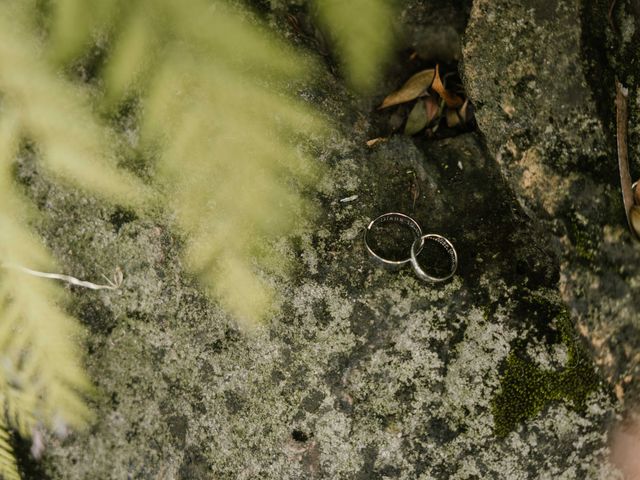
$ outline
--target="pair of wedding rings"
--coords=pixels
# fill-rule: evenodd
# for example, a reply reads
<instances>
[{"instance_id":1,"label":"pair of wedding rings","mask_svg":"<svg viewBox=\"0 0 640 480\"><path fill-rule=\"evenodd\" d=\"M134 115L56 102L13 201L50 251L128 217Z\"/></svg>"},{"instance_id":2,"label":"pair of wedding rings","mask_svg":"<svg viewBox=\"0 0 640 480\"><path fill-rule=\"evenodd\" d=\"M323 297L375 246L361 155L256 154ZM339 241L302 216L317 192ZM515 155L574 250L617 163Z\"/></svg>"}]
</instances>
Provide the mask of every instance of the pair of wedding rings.
<instances>
[{"instance_id":1,"label":"pair of wedding rings","mask_svg":"<svg viewBox=\"0 0 640 480\"><path fill-rule=\"evenodd\" d=\"M371 221L365 230L364 235L364 242L366 250L373 259L387 268L394 269L400 268L410 262L416 274L420 279L433 283L446 281L454 275L457 269L458 263L457 253L452 243L446 238L437 234L423 234L421 227L414 219L404 214L395 212L390 212L382 215ZM412 232L414 236L414 240L411 246L410 257L398 260L387 259L375 252L370 244L371 231L375 227L389 222L399 224L409 228ZM426 272L418 262L418 257L425 245L427 241L436 242L445 250L449 257L449 270L447 274L443 276L433 276Z\"/></svg>"}]
</instances>

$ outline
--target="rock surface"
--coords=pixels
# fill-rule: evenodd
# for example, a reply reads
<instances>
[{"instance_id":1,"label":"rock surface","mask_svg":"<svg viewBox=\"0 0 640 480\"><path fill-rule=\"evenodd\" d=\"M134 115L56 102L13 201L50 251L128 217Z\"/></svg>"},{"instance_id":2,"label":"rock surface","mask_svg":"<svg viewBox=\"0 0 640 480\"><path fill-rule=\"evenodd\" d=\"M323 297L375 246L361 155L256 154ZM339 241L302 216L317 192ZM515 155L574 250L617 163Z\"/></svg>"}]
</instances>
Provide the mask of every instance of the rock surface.
<instances>
[{"instance_id":1,"label":"rock surface","mask_svg":"<svg viewBox=\"0 0 640 480\"><path fill-rule=\"evenodd\" d=\"M499 161L502 171L530 215L539 221L560 259L560 291L580 332L589 339L597 362L619 398L630 408L634 407L640 392L640 292L640 249L627 230L622 203L615 146L614 76L621 78L630 89L632 170L638 171L636 160L640 147L637 136L638 76L632 75L633 57L619 45L615 45L608 18L609 2L580 2L576 0L500 0L475 2L466 34L463 74L468 93L477 105L477 122L491 151ZM635 18L628 2L622 2L614 12L613 20L629 31L634 29Z\"/></svg>"},{"instance_id":2,"label":"rock surface","mask_svg":"<svg viewBox=\"0 0 640 480\"><path fill-rule=\"evenodd\" d=\"M327 214L313 234L299 240L290 253L300 261L299 279L279 286L287 296L282 315L252 335L242 334L184 273L179 262L179 244L162 225L143 219L124 220L121 214L34 178L32 186L49 212L48 232L51 245L70 270L91 278L119 263L127 275L126 287L120 293L75 292L74 311L88 327L88 368L99 390L95 427L51 446L46 455L49 478L79 479L84 478L276 478L498 478L508 471L511 478L606 478L605 441L613 403L597 380L580 405L568 398L544 404L529 422L517 416L519 406L527 397L500 384L505 362L513 352L543 369L559 372L571 368L562 353L568 343L558 336L561 305L551 287L558 278L553 259L501 180L493 159L486 154L475 133L418 147L408 138L395 138L370 154L353 142L334 154L334 169L321 191ZM362 229L371 217L388 209L412 212L425 228L451 237L460 254L460 273L450 284L434 287L418 281L409 269L393 273L374 267L363 252ZM493 407L503 389L516 416ZM413 211L409 185L417 176L422 192ZM506 422L506 436L496 436L496 421ZM354 202L342 203L338 199L358 194ZM78 239L70 245L60 239Z\"/></svg>"},{"instance_id":3,"label":"rock surface","mask_svg":"<svg viewBox=\"0 0 640 480\"><path fill-rule=\"evenodd\" d=\"M181 241L162 215L141 218L116 206L108 206L50 181L31 161L21 165L19 175L46 216L41 232L65 270L83 278L96 278L119 265L126 274L125 287L114 293L72 289L72 312L87 326L87 367L96 386L94 426L86 432L72 432L64 441L49 436L43 463L30 478L71 479L473 479L616 479L607 459L607 431L616 414L616 399L597 373L573 327L572 319L594 340L608 324L618 329L604 339L610 343L633 318L637 250L624 232L614 175L603 176L610 154L584 76L568 74L580 70L580 22L576 3L541 2L538 11L526 2L499 0L474 4L465 47L464 70L468 91L477 104L480 132L434 141L397 135L368 149L364 143L377 132L371 106L348 101L349 95L329 74L311 100L334 117L344 133L320 147L320 160L331 167L316 196L325 209L313 233L282 243L282 252L299 263L295 276L276 285L285 298L280 315L253 333L241 333L219 307L208 299L180 264ZM434 286L419 281L408 267L394 273L372 265L363 248L362 233L371 218L388 211L402 211L415 217L425 229L451 238L460 256L459 272L451 283ZM572 27L540 40L566 20ZM562 74L563 88L545 81ZM549 59L558 61L560 73L551 70Z\"/></svg>"}]
</instances>

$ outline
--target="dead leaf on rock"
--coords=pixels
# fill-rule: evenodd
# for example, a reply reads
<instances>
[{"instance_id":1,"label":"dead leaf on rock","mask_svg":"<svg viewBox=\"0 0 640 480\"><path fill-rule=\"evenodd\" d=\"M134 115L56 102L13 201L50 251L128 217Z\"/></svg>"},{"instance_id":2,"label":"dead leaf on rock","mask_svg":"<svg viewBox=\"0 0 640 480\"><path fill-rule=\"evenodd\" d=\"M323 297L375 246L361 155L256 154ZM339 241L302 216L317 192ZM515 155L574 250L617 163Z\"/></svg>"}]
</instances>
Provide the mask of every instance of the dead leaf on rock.
<instances>
[{"instance_id":1,"label":"dead leaf on rock","mask_svg":"<svg viewBox=\"0 0 640 480\"><path fill-rule=\"evenodd\" d=\"M442 112L441 111L442 106L437 98L432 96L426 98L425 103L427 118L427 124L431 124L434 120L440 116Z\"/></svg>"},{"instance_id":2,"label":"dead leaf on rock","mask_svg":"<svg viewBox=\"0 0 640 480\"><path fill-rule=\"evenodd\" d=\"M452 109L447 109L446 114L446 121L447 125L449 128L453 128L457 126L461 123L460 118L458 115L457 111Z\"/></svg>"},{"instance_id":3,"label":"dead leaf on rock","mask_svg":"<svg viewBox=\"0 0 640 480\"><path fill-rule=\"evenodd\" d=\"M435 72L434 69L426 69L410 77L400 89L392 93L385 98L382 104L377 108L381 109L402 103L408 102L415 99L426 91L431 85L434 79Z\"/></svg>"},{"instance_id":4,"label":"dead leaf on rock","mask_svg":"<svg viewBox=\"0 0 640 480\"><path fill-rule=\"evenodd\" d=\"M417 133L421 130L427 125L428 121L427 111L425 103L423 100L418 100L411 111L409 115L405 126L404 133L407 135L413 135Z\"/></svg>"},{"instance_id":5,"label":"dead leaf on rock","mask_svg":"<svg viewBox=\"0 0 640 480\"><path fill-rule=\"evenodd\" d=\"M463 105L463 99L459 96L451 92L447 91L440 77L439 72L439 65L436 65L435 71L435 75L432 83L431 88L436 92L444 99L446 103L449 108L457 108Z\"/></svg>"},{"instance_id":6,"label":"dead leaf on rock","mask_svg":"<svg viewBox=\"0 0 640 480\"><path fill-rule=\"evenodd\" d=\"M470 103L468 97L458 111L461 121L465 124L469 123L473 118L473 107Z\"/></svg>"}]
</instances>

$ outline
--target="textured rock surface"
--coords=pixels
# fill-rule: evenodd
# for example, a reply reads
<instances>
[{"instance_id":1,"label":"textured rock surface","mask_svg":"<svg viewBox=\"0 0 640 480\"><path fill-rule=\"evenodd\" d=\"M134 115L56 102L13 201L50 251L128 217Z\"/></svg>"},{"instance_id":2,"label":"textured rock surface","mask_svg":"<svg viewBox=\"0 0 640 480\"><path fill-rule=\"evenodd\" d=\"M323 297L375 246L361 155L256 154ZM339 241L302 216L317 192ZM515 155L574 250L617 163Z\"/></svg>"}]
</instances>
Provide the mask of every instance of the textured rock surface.
<instances>
[{"instance_id":1,"label":"textured rock surface","mask_svg":"<svg viewBox=\"0 0 640 480\"><path fill-rule=\"evenodd\" d=\"M576 80L581 88L560 94L531 78L521 85L532 92L524 99L514 93L522 72L543 71L549 58L560 59L565 72L580 68L574 42L580 36L580 25L564 2L551 19L516 2L498 1L475 4L466 48L465 77L478 108L478 121L495 160L477 132L437 141L397 136L368 150L364 142L377 133L370 106L349 104L347 93L331 78L309 98L337 119L345 134L319 147L319 159L331 168L316 197L325 209L313 233L282 243L282 251L299 263L294 278L276 285L285 298L281 314L253 334L241 333L219 307L208 300L180 264L181 242L162 215L141 218L52 183L30 162L22 164L19 175L46 216L41 232L67 272L92 280L120 265L127 278L123 289L114 293L72 289L72 311L87 326L87 367L98 389L92 404L97 417L90 431L73 433L64 440L48 438L44 461L32 478L96 479L471 479L475 478L552 479L616 478L606 461L608 428L615 415L615 399L595 373L570 325L559 291L570 304L572 317L592 331L604 326L607 313L630 319L624 308L633 298L628 281L618 269L635 253L621 227L605 226L609 212L619 212L614 181L603 181L598 160L610 157L583 77ZM453 241L460 256L459 274L447 285L433 286L419 282L408 268L396 273L378 269L368 260L362 245L362 230L372 217L393 209L411 214L430 232L442 233ZM558 119L553 135L547 131L548 114L527 107L535 102L536 88L559 97L544 104ZM541 35L564 18L574 26L543 42L546 54L539 53ZM590 162L586 173L572 173L577 166L576 152ZM532 187L521 188L522 177L537 165ZM588 295L602 295L606 302L597 305ZM571 200L564 196L563 184L571 187ZM505 98L515 110L503 109Z\"/></svg>"},{"instance_id":2,"label":"textured rock surface","mask_svg":"<svg viewBox=\"0 0 640 480\"><path fill-rule=\"evenodd\" d=\"M94 404L98 417L91 431L73 435L49 449L46 458L50 478L364 478L497 478L509 471L509 478L603 478L606 430L612 414L610 398L601 386L590 392L582 410L569 402L550 402L529 422L514 424L515 432L496 438L492 404L501 387L501 366L519 342L527 347L533 363L558 372L565 368L561 340L549 341L558 324L543 311L557 302L551 287L556 279L553 260L501 181L494 161L486 154L474 133L418 147L410 139L396 138L370 154L351 143L332 153L335 168L321 192L327 214L314 234L299 240L290 253L300 259L299 279L279 286L287 296L282 315L253 335L240 334L218 308L207 301L180 268L178 243L164 227L149 220L123 220L122 214L30 177L39 202L49 210L47 230L50 244L70 271L91 278L119 263L127 274L126 288L118 293L75 292L74 311L90 329L88 366L100 392ZM388 210L413 210L409 186L416 173L422 190L414 214L429 231L439 231L453 239L461 256L460 275L445 287L423 285L408 270L392 273L375 268L363 253L361 231L372 215ZM524 301L528 294L544 297L540 304ZM338 199L357 194L358 200L342 204Z\"/></svg>"},{"instance_id":3,"label":"textured rock surface","mask_svg":"<svg viewBox=\"0 0 640 480\"><path fill-rule=\"evenodd\" d=\"M533 217L540 220L561 260L561 292L581 333L589 338L597 360L620 400L626 397L632 407L638 397L640 328L640 250L626 229L618 177L613 119L614 73L631 88L631 109L638 110L637 77L632 74L633 63L629 53L614 43L608 19L608 2L564 1L497 0L475 2L467 30L463 72L469 95L476 102L478 124L514 190ZM634 30L634 18L628 2L620 2L612 18L629 37ZM632 132L632 152L640 151L636 136Z\"/></svg>"}]
</instances>

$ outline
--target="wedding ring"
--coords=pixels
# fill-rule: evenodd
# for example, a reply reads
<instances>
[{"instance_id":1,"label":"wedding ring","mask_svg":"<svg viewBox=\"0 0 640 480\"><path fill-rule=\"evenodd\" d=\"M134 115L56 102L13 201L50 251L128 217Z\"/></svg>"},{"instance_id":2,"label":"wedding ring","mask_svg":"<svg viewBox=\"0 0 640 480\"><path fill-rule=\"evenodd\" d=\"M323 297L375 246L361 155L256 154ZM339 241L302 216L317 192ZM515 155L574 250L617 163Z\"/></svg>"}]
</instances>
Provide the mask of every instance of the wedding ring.
<instances>
[{"instance_id":1,"label":"wedding ring","mask_svg":"<svg viewBox=\"0 0 640 480\"><path fill-rule=\"evenodd\" d=\"M420 279L433 283L445 281L451 278L456 272L458 264L458 260L457 253L452 243L443 236L435 234L429 234L425 235L422 235L413 242L411 249L411 255L410 260L416 274ZM449 255L451 264L450 267L450 271L445 277L435 277L425 272L418 262L417 257L427 241L432 241L441 245Z\"/></svg>"},{"instance_id":2,"label":"wedding ring","mask_svg":"<svg viewBox=\"0 0 640 480\"><path fill-rule=\"evenodd\" d=\"M364 235L364 243L367 251L372 258L383 265L388 268L395 269L411 261L411 256L405 259L399 260L393 260L385 258L375 252L369 244L369 235L372 228L376 225L382 224L390 222L397 223L409 227L417 240L422 237L422 230L419 224L412 218L401 213L393 212L383 214L371 221L365 230ZM416 250L418 255L422 247L420 245Z\"/></svg>"}]
</instances>

